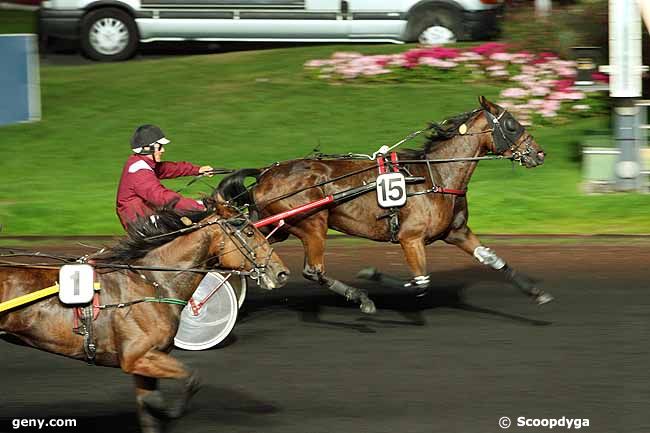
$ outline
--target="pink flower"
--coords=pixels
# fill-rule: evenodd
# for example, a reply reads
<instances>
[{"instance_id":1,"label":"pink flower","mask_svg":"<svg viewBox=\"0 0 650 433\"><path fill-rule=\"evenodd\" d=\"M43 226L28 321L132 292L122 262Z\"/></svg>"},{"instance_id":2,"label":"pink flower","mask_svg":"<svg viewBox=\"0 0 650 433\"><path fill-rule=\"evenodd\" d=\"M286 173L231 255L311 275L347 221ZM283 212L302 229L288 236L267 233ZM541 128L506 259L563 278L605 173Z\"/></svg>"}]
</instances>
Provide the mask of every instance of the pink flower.
<instances>
[{"instance_id":1,"label":"pink flower","mask_svg":"<svg viewBox=\"0 0 650 433\"><path fill-rule=\"evenodd\" d=\"M529 100L528 101L528 106L533 109L537 109L542 107L545 105L546 101L543 99L531 99Z\"/></svg>"},{"instance_id":2,"label":"pink flower","mask_svg":"<svg viewBox=\"0 0 650 433\"><path fill-rule=\"evenodd\" d=\"M583 92L575 91L574 92L564 93L565 96L563 97L567 100L580 100L585 98L585 94Z\"/></svg>"},{"instance_id":3,"label":"pink flower","mask_svg":"<svg viewBox=\"0 0 650 433\"><path fill-rule=\"evenodd\" d=\"M491 60L503 62L507 62L511 61L514 57L514 56L515 55L504 52L499 52L492 54L490 57Z\"/></svg>"},{"instance_id":4,"label":"pink flower","mask_svg":"<svg viewBox=\"0 0 650 433\"><path fill-rule=\"evenodd\" d=\"M523 65L521 70L522 74L529 75L535 75L537 72L537 68L533 66L527 65Z\"/></svg>"},{"instance_id":5,"label":"pink flower","mask_svg":"<svg viewBox=\"0 0 650 433\"><path fill-rule=\"evenodd\" d=\"M500 95L500 97L505 98L524 98L529 95L528 94L528 90L527 92L525 89L513 87L514 88L509 88L502 91Z\"/></svg>"},{"instance_id":6,"label":"pink flower","mask_svg":"<svg viewBox=\"0 0 650 433\"><path fill-rule=\"evenodd\" d=\"M420 59L420 64L444 69L449 69L457 66L459 64L452 61L442 60L437 58L425 57Z\"/></svg>"},{"instance_id":7,"label":"pink flower","mask_svg":"<svg viewBox=\"0 0 650 433\"><path fill-rule=\"evenodd\" d=\"M484 59L484 57L483 56L474 52L470 51L464 51L460 53L460 55L454 60L459 61L473 61L471 62L480 61Z\"/></svg>"},{"instance_id":8,"label":"pink flower","mask_svg":"<svg viewBox=\"0 0 650 433\"><path fill-rule=\"evenodd\" d=\"M533 96L544 96L550 93L550 91L547 87L536 85L534 85L530 87L530 91Z\"/></svg>"},{"instance_id":9,"label":"pink flower","mask_svg":"<svg viewBox=\"0 0 650 433\"><path fill-rule=\"evenodd\" d=\"M523 82L521 83L530 82L534 82L535 80L533 76L532 75L520 74L518 75L516 75L511 78L514 81Z\"/></svg>"},{"instance_id":10,"label":"pink flower","mask_svg":"<svg viewBox=\"0 0 650 433\"><path fill-rule=\"evenodd\" d=\"M495 42L489 42L470 49L473 52L479 54L483 56L489 56L493 54L506 51L507 45L503 43Z\"/></svg>"},{"instance_id":11,"label":"pink flower","mask_svg":"<svg viewBox=\"0 0 650 433\"><path fill-rule=\"evenodd\" d=\"M332 58L335 59L344 59L344 60L361 57L364 56L360 53L356 52L336 52L332 54Z\"/></svg>"},{"instance_id":12,"label":"pink flower","mask_svg":"<svg viewBox=\"0 0 650 433\"><path fill-rule=\"evenodd\" d=\"M516 64L525 64L529 62L533 59L533 55L527 52L518 52L520 53L515 53L510 61L511 63Z\"/></svg>"},{"instance_id":13,"label":"pink flower","mask_svg":"<svg viewBox=\"0 0 650 433\"><path fill-rule=\"evenodd\" d=\"M560 101L556 100L552 100L546 99L548 100L544 100L544 102L540 109L543 111L555 111L559 109L561 104Z\"/></svg>"},{"instance_id":14,"label":"pink flower","mask_svg":"<svg viewBox=\"0 0 650 433\"><path fill-rule=\"evenodd\" d=\"M563 67L561 68L556 69L556 72L559 76L564 77L573 77L577 75L576 69Z\"/></svg>"},{"instance_id":15,"label":"pink flower","mask_svg":"<svg viewBox=\"0 0 650 433\"><path fill-rule=\"evenodd\" d=\"M557 56L553 53L547 52L543 52L538 54L536 59L531 62L534 64L543 64L553 60L557 60Z\"/></svg>"},{"instance_id":16,"label":"pink flower","mask_svg":"<svg viewBox=\"0 0 650 433\"><path fill-rule=\"evenodd\" d=\"M574 80L570 79L566 79L562 80L559 80L555 81L554 85L554 89L559 92L565 92L569 90L573 85L574 84Z\"/></svg>"},{"instance_id":17,"label":"pink flower","mask_svg":"<svg viewBox=\"0 0 650 433\"><path fill-rule=\"evenodd\" d=\"M307 62L306 62L304 66L308 68L319 68L332 63L328 60L321 60L315 59L317 60L311 60Z\"/></svg>"}]
</instances>

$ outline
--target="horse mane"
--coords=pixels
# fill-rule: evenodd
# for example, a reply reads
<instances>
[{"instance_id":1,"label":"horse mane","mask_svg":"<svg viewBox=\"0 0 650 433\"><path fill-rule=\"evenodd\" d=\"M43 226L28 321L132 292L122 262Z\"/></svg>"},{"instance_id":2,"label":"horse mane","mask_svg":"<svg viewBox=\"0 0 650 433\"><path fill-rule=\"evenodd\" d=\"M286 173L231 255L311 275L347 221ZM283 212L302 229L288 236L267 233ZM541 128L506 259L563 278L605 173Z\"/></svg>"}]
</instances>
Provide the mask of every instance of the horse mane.
<instances>
[{"instance_id":1,"label":"horse mane","mask_svg":"<svg viewBox=\"0 0 650 433\"><path fill-rule=\"evenodd\" d=\"M412 149L406 148L397 154L403 159L424 159L428 153L432 151L436 146L442 142L449 140L459 135L458 129L461 124L466 123L476 115L483 108L479 108L472 111L463 113L453 116L447 118L438 123L434 122L430 123L429 127L431 132L426 136L426 140L422 149Z\"/></svg>"},{"instance_id":2,"label":"horse mane","mask_svg":"<svg viewBox=\"0 0 650 433\"><path fill-rule=\"evenodd\" d=\"M192 223L197 223L210 215L217 214L225 216L229 213L228 208L211 197L201 199L208 210L202 211L178 211L174 209L177 200L155 210L156 218L146 217L140 217L127 227L127 236L108 250L92 258L103 263L126 263L143 257L154 249L168 243L188 232L173 233L181 229L189 227L185 218L189 218ZM168 236L161 236L154 239L149 238L170 233Z\"/></svg>"}]
</instances>

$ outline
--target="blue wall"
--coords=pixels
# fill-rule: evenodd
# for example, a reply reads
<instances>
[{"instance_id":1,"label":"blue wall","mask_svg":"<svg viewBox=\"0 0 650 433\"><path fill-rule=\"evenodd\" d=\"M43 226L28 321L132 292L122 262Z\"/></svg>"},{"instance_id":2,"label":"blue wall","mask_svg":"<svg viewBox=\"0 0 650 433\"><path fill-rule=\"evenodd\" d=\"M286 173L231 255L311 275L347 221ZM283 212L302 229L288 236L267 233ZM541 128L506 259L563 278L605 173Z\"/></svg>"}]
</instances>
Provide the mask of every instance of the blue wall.
<instances>
[{"instance_id":1,"label":"blue wall","mask_svg":"<svg viewBox=\"0 0 650 433\"><path fill-rule=\"evenodd\" d=\"M40 100L40 82L39 78L37 36L25 34L23 35L0 35L0 125L19 122L39 120L41 115Z\"/></svg>"}]
</instances>

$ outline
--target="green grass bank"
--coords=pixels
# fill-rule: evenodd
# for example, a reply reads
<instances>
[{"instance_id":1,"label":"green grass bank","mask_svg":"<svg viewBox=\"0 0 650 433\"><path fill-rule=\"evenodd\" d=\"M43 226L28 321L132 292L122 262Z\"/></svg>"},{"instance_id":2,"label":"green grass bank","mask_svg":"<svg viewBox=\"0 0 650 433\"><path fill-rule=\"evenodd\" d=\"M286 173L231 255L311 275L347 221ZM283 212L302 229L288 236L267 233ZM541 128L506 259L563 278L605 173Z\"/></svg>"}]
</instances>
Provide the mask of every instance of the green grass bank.
<instances>
[{"instance_id":1,"label":"green grass bank","mask_svg":"<svg viewBox=\"0 0 650 433\"><path fill-rule=\"evenodd\" d=\"M327 57L336 50L354 50L369 54L402 51L404 46L316 46L108 64L41 67L43 121L0 128L0 174L0 220L7 235L64 235L117 234L122 231L114 212L115 192L121 169L129 151L128 139L136 126L143 123L158 123L173 142L167 147L166 158L232 168L264 166L276 161L304 156L319 144L323 152L372 152L383 144L392 144L431 121L476 108L479 94L495 99L501 89L495 86L448 83L365 85L333 85L309 79L303 69L304 61ZM575 157L578 143L587 132L607 127L607 117L586 119L559 127L537 127L530 130L548 153L546 165L529 170L503 162L481 162L469 186L470 224L477 233L650 233L650 196L637 194L582 195L580 163ZM192 196L208 190L207 184L199 181L184 193ZM170 188L181 188L189 179L165 182Z\"/></svg>"}]
</instances>

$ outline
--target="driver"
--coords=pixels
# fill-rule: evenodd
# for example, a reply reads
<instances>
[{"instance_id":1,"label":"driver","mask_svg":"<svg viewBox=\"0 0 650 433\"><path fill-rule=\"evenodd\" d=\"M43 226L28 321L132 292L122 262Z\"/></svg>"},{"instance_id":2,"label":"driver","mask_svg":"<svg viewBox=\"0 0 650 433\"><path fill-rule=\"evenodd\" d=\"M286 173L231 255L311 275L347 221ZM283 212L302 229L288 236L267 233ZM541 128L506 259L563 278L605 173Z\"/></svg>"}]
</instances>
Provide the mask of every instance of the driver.
<instances>
[{"instance_id":1,"label":"driver","mask_svg":"<svg viewBox=\"0 0 650 433\"><path fill-rule=\"evenodd\" d=\"M146 124L136 129L131 139L131 148L133 153L127 160L124 166L117 191L116 206L116 211L122 225L126 230L127 226L139 218L152 215L155 209L175 202L174 209L180 211L201 211L206 209L200 201L184 197L177 193L164 187L161 183L160 179L202 175L212 176L213 167L209 166L199 166L186 162L161 162L162 157L165 150L164 146L170 143L158 126Z\"/></svg>"}]
</instances>

